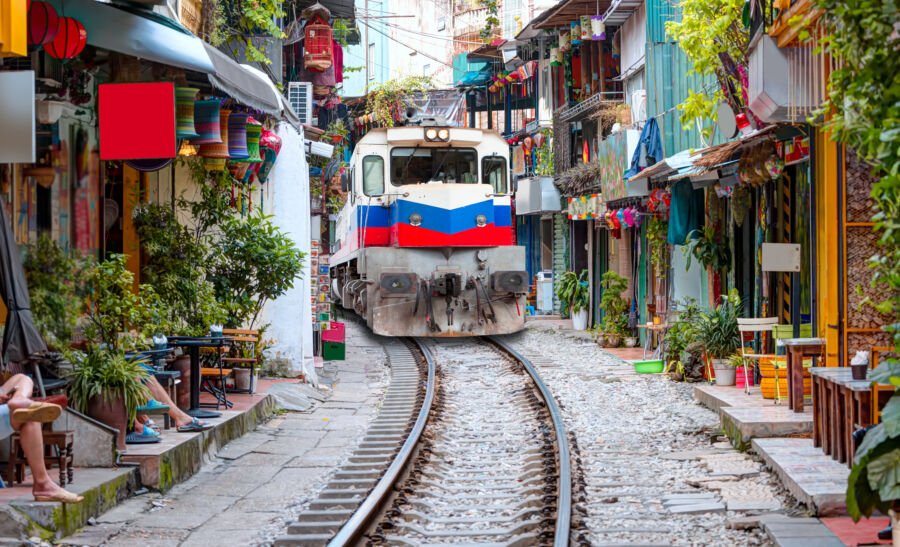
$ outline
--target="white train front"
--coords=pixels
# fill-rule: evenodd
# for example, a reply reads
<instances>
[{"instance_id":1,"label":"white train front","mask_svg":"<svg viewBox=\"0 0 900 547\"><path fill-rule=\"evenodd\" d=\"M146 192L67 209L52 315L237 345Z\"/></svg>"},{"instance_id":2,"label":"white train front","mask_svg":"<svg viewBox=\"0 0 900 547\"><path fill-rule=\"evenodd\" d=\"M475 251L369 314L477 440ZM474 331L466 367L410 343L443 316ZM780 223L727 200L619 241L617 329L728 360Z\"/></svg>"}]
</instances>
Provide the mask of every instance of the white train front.
<instances>
[{"instance_id":1,"label":"white train front","mask_svg":"<svg viewBox=\"0 0 900 547\"><path fill-rule=\"evenodd\" d=\"M367 133L356 146L343 182L349 195L336 223L337 240L331 260L334 296L346 308L356 310L375 333L391 336L466 336L511 333L524 328L525 302L529 287L524 248L516 246L511 197L508 145L496 131L426 125L374 129Z\"/></svg>"}]
</instances>

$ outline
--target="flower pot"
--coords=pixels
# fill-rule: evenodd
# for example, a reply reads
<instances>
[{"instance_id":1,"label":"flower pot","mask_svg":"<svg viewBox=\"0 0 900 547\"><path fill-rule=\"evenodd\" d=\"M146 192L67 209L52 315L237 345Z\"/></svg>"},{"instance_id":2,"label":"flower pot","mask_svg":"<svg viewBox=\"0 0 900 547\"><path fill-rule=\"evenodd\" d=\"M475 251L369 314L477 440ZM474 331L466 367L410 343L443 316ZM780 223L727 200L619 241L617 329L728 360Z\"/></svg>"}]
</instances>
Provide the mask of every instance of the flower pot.
<instances>
[{"instance_id":1,"label":"flower pot","mask_svg":"<svg viewBox=\"0 0 900 547\"><path fill-rule=\"evenodd\" d=\"M117 450L122 451L126 449L125 437L127 432L128 420L124 400L118 393L106 401L103 396L96 396L91 398L88 402L88 416L108 426L118 430L117 443Z\"/></svg>"},{"instance_id":2,"label":"flower pot","mask_svg":"<svg viewBox=\"0 0 900 547\"><path fill-rule=\"evenodd\" d=\"M190 408L190 382L191 376L190 355L183 355L176 357L171 367L180 372L180 382L176 386L176 403L179 408L184 409Z\"/></svg>"},{"instance_id":3,"label":"flower pot","mask_svg":"<svg viewBox=\"0 0 900 547\"><path fill-rule=\"evenodd\" d=\"M745 372L743 367L735 368L735 377L736 379L735 386L740 388L744 388L748 382L750 386L754 386L753 368L748 366L745 379Z\"/></svg>"},{"instance_id":4,"label":"flower pot","mask_svg":"<svg viewBox=\"0 0 900 547\"><path fill-rule=\"evenodd\" d=\"M613 334L606 336L606 347L611 348L616 348L620 346L622 339L620 335Z\"/></svg>"},{"instance_id":5,"label":"flower pot","mask_svg":"<svg viewBox=\"0 0 900 547\"><path fill-rule=\"evenodd\" d=\"M246 368L233 368L234 380L234 385L235 389L240 390L249 390L251 381L251 373L250 369Z\"/></svg>"},{"instance_id":6,"label":"flower pot","mask_svg":"<svg viewBox=\"0 0 900 547\"><path fill-rule=\"evenodd\" d=\"M637 346L639 340L635 337L626 337L624 340L625 346L629 348L633 348Z\"/></svg>"},{"instance_id":7,"label":"flower pot","mask_svg":"<svg viewBox=\"0 0 900 547\"><path fill-rule=\"evenodd\" d=\"M572 321L574 330L586 330L587 328L588 314L587 310L581 310L572 314Z\"/></svg>"},{"instance_id":8,"label":"flower pot","mask_svg":"<svg viewBox=\"0 0 900 547\"><path fill-rule=\"evenodd\" d=\"M736 377L735 372L735 368L730 365L726 359L712 359L711 361L715 374L715 380L717 385L732 386L735 384Z\"/></svg>"},{"instance_id":9,"label":"flower pot","mask_svg":"<svg viewBox=\"0 0 900 547\"><path fill-rule=\"evenodd\" d=\"M864 363L862 364L851 364L852 379L856 380L865 380L867 375L868 364Z\"/></svg>"}]
</instances>

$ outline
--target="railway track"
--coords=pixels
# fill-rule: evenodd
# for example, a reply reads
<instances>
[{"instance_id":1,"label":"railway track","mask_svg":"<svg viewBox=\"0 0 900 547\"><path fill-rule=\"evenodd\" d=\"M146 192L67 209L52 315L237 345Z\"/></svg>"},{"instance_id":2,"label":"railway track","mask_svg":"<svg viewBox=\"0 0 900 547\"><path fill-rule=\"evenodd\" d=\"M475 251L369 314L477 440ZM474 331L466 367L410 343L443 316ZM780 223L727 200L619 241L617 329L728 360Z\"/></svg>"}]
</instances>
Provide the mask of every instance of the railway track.
<instances>
[{"instance_id":1,"label":"railway track","mask_svg":"<svg viewBox=\"0 0 900 547\"><path fill-rule=\"evenodd\" d=\"M466 544L510 545L568 545L571 516L571 476L569 446L558 407L530 362L500 341L492 339L417 339L389 342L386 347L392 369L391 384L377 418L373 421L359 447L310 506L288 528L288 534L276 540L275 546L385 544L389 545Z\"/></svg>"}]
</instances>

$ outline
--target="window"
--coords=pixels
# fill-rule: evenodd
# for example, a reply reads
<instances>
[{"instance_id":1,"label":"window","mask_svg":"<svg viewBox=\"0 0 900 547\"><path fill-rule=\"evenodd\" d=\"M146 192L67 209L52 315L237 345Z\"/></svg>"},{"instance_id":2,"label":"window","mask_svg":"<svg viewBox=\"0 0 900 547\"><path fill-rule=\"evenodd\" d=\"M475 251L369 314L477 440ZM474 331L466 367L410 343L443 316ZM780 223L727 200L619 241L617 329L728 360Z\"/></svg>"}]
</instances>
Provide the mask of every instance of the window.
<instances>
[{"instance_id":1,"label":"window","mask_svg":"<svg viewBox=\"0 0 900 547\"><path fill-rule=\"evenodd\" d=\"M367 75L369 80L375 79L376 72L375 71L375 67L376 63L375 58L375 44L371 42L368 46L368 57L367 61L368 65L367 70Z\"/></svg>"},{"instance_id":2,"label":"window","mask_svg":"<svg viewBox=\"0 0 900 547\"><path fill-rule=\"evenodd\" d=\"M384 159L380 156L374 155L364 156L362 164L363 180L363 192L368 196L383 194L385 190L384 179Z\"/></svg>"},{"instance_id":3,"label":"window","mask_svg":"<svg viewBox=\"0 0 900 547\"><path fill-rule=\"evenodd\" d=\"M468 148L442 148L396 147L391 150L391 182L398 185L438 182L449 184L456 183L477 183L477 155L474 149Z\"/></svg>"},{"instance_id":4,"label":"window","mask_svg":"<svg viewBox=\"0 0 900 547\"><path fill-rule=\"evenodd\" d=\"M489 156L482 159L482 184L489 184L493 187L493 192L499 194L506 194L507 182L506 158L499 156Z\"/></svg>"}]
</instances>

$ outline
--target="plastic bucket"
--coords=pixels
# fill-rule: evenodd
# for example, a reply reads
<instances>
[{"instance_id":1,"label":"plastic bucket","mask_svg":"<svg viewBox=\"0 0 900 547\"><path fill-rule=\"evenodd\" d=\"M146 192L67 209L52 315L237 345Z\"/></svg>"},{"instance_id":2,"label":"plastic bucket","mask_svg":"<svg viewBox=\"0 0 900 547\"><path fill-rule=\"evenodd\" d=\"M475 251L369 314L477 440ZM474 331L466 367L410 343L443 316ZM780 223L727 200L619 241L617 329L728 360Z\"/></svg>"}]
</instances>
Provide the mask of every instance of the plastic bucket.
<instances>
[{"instance_id":1,"label":"plastic bucket","mask_svg":"<svg viewBox=\"0 0 900 547\"><path fill-rule=\"evenodd\" d=\"M643 360L633 362L635 372L639 374L654 374L663 372L664 368L664 360Z\"/></svg>"}]
</instances>

